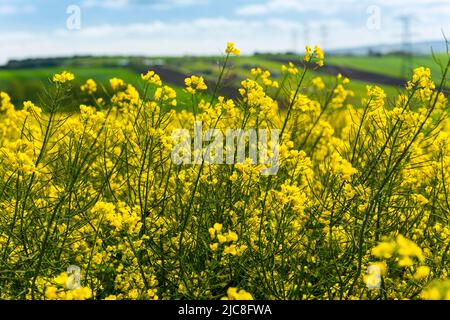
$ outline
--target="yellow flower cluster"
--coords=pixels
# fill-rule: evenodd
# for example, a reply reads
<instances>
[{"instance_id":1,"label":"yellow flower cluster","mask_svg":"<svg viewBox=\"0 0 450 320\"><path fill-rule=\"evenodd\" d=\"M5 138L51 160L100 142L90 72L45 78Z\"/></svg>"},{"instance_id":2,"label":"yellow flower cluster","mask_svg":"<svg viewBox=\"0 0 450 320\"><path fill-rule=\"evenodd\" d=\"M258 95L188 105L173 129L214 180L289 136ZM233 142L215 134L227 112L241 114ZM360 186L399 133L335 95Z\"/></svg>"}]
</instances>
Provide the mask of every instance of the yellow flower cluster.
<instances>
[{"instance_id":1,"label":"yellow flower cluster","mask_svg":"<svg viewBox=\"0 0 450 320\"><path fill-rule=\"evenodd\" d=\"M85 92L89 94L93 94L93 93L97 92L97 86L96 82L92 79L88 79L85 84L83 84L80 88L82 92Z\"/></svg>"},{"instance_id":2,"label":"yellow flower cluster","mask_svg":"<svg viewBox=\"0 0 450 320\"><path fill-rule=\"evenodd\" d=\"M403 267L412 266L414 263L413 259L415 258L419 260L417 261L423 262L425 258L421 249L413 242L407 239L403 235L398 235L395 240L387 241L382 242L372 249L372 254L379 258L389 259L395 255L398 255L399 259L398 262L399 266Z\"/></svg>"},{"instance_id":3,"label":"yellow flower cluster","mask_svg":"<svg viewBox=\"0 0 450 320\"><path fill-rule=\"evenodd\" d=\"M281 66L281 70L283 74L288 73L292 75L297 75L299 73L299 69L296 67L295 67L294 63L290 62L289 62L288 66L284 65Z\"/></svg>"},{"instance_id":4,"label":"yellow flower cluster","mask_svg":"<svg viewBox=\"0 0 450 320\"><path fill-rule=\"evenodd\" d=\"M228 42L227 47L225 51L226 54L230 54L238 56L239 54L240 56L240 50L236 48L234 43L232 42Z\"/></svg>"},{"instance_id":5,"label":"yellow flower cluster","mask_svg":"<svg viewBox=\"0 0 450 320\"><path fill-rule=\"evenodd\" d=\"M212 241L213 240L218 240L210 245L210 249L213 251L217 251L220 245L224 245L223 255L242 256L247 247L246 245L237 245L234 243L238 242L239 237L236 233L231 231L222 233L223 225L216 223L213 227L208 229ZM229 243L229 245L226 245L225 244Z\"/></svg>"},{"instance_id":6,"label":"yellow flower cluster","mask_svg":"<svg viewBox=\"0 0 450 320\"><path fill-rule=\"evenodd\" d=\"M251 75L255 77L257 80L260 79L261 79L261 81L266 87L279 88L279 83L270 79L271 74L270 72L266 70L262 70L261 68L253 68L251 71Z\"/></svg>"},{"instance_id":7,"label":"yellow flower cluster","mask_svg":"<svg viewBox=\"0 0 450 320\"><path fill-rule=\"evenodd\" d=\"M159 75L155 73L156 72L149 70L146 74L142 74L141 76L142 80L143 80L149 83L157 86L162 86L162 82Z\"/></svg>"},{"instance_id":8,"label":"yellow flower cluster","mask_svg":"<svg viewBox=\"0 0 450 320\"><path fill-rule=\"evenodd\" d=\"M408 82L407 87L408 90L415 90L421 99L425 101L430 98L433 93L435 89L435 85L431 77L431 72L430 68L419 67L413 70L413 76L412 80Z\"/></svg>"},{"instance_id":9,"label":"yellow flower cluster","mask_svg":"<svg viewBox=\"0 0 450 320\"><path fill-rule=\"evenodd\" d=\"M190 78L186 78L185 81L186 88L185 91L191 94L194 94L200 91L204 91L207 90L207 86L204 81L204 78L193 75Z\"/></svg>"},{"instance_id":10,"label":"yellow flower cluster","mask_svg":"<svg viewBox=\"0 0 450 320\"><path fill-rule=\"evenodd\" d=\"M66 71L61 72L63 73L56 74L53 76L52 81L55 83L63 84L67 82L73 81L75 78L74 74Z\"/></svg>"},{"instance_id":11,"label":"yellow flower cluster","mask_svg":"<svg viewBox=\"0 0 450 320\"><path fill-rule=\"evenodd\" d=\"M234 288L230 287L232 288L228 288L227 292L227 296L222 298L222 300L253 300L253 298L251 294L242 289L238 290L238 288Z\"/></svg>"},{"instance_id":12,"label":"yellow flower cluster","mask_svg":"<svg viewBox=\"0 0 450 320\"><path fill-rule=\"evenodd\" d=\"M123 80L118 78L113 78L109 80L109 81L111 88L115 91L123 87L125 84Z\"/></svg>"},{"instance_id":13,"label":"yellow flower cluster","mask_svg":"<svg viewBox=\"0 0 450 320\"><path fill-rule=\"evenodd\" d=\"M315 60L316 65L319 67L323 67L324 65L325 54L321 48L317 46L315 46L313 50L311 47L307 45L305 51L304 61L307 63L311 62L311 61Z\"/></svg>"},{"instance_id":14,"label":"yellow flower cluster","mask_svg":"<svg viewBox=\"0 0 450 320\"><path fill-rule=\"evenodd\" d=\"M434 281L422 291L421 296L423 299L428 300L450 300L450 280L446 280L442 281Z\"/></svg>"},{"instance_id":15,"label":"yellow flower cluster","mask_svg":"<svg viewBox=\"0 0 450 320\"><path fill-rule=\"evenodd\" d=\"M73 276L69 276L67 273L63 273L51 280L45 290L45 298L48 300L86 300L92 298L93 294L90 288L79 286L72 289L70 285L73 281Z\"/></svg>"},{"instance_id":16,"label":"yellow flower cluster","mask_svg":"<svg viewBox=\"0 0 450 320\"><path fill-rule=\"evenodd\" d=\"M0 92L0 112L6 112L10 110L14 109L14 107L11 102L10 96L8 94L4 92Z\"/></svg>"},{"instance_id":17,"label":"yellow flower cluster","mask_svg":"<svg viewBox=\"0 0 450 320\"><path fill-rule=\"evenodd\" d=\"M177 102L176 97L177 97L176 92L175 90L168 86L162 86L164 87L157 88L154 95L155 100L159 101L166 102L173 106L177 106Z\"/></svg>"}]
</instances>

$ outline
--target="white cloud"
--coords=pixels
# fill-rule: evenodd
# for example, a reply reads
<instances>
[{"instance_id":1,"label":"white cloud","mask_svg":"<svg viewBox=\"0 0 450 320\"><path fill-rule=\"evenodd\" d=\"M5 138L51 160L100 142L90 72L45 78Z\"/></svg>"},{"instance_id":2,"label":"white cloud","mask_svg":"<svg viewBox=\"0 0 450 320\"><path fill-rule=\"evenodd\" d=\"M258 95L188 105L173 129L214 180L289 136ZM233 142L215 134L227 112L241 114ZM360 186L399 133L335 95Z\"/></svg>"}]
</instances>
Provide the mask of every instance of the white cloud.
<instances>
[{"instance_id":1,"label":"white cloud","mask_svg":"<svg viewBox=\"0 0 450 320\"><path fill-rule=\"evenodd\" d=\"M125 7L129 5L129 0L85 0L83 3L84 6L89 7L99 7L113 9L117 9Z\"/></svg>"},{"instance_id":2,"label":"white cloud","mask_svg":"<svg viewBox=\"0 0 450 320\"><path fill-rule=\"evenodd\" d=\"M248 32L252 31L265 25L260 21L250 21L242 19L229 19L218 17L220 18L201 18L189 21L174 22L157 20L149 23L136 23L125 25L112 25L108 24L88 27L83 28L75 33L66 29L60 29L55 32L56 36L67 37L89 38L104 37L132 37L159 34L174 36L186 34L207 33L211 34L226 33L231 31Z\"/></svg>"},{"instance_id":3,"label":"white cloud","mask_svg":"<svg viewBox=\"0 0 450 320\"><path fill-rule=\"evenodd\" d=\"M267 15L277 13L282 13L295 12L299 13L306 12L317 12L323 15L328 15L347 10L354 10L356 6L366 8L373 5L389 8L399 8L406 7L410 10L418 12L418 8L427 8L431 6L442 8L448 8L450 5L450 0L338 0L316 0L312 1L304 0L263 0L262 3L245 5L237 8L236 14L245 16L260 15Z\"/></svg>"},{"instance_id":4,"label":"white cloud","mask_svg":"<svg viewBox=\"0 0 450 320\"><path fill-rule=\"evenodd\" d=\"M121 9L127 7L131 5L146 5L150 6L155 9L165 10L170 9L176 7L196 5L207 3L208 0L158 0L149 2L144 0L84 0L83 6L88 7L98 7L110 9Z\"/></svg>"},{"instance_id":5,"label":"white cloud","mask_svg":"<svg viewBox=\"0 0 450 320\"><path fill-rule=\"evenodd\" d=\"M263 4L258 4L246 5L238 9L236 13L239 15L259 15L268 14L275 11L284 11L291 10L299 12L305 11L301 0L271 0Z\"/></svg>"},{"instance_id":6,"label":"white cloud","mask_svg":"<svg viewBox=\"0 0 450 320\"><path fill-rule=\"evenodd\" d=\"M361 2L361 0L342 0L338 1L322 0L309 1L307 0L266 0L264 3L247 5L240 7L236 10L236 14L245 16L256 15L262 15L278 13L297 12L297 13L317 11L323 15L327 15L335 13L343 7L347 5Z\"/></svg>"},{"instance_id":7,"label":"white cloud","mask_svg":"<svg viewBox=\"0 0 450 320\"><path fill-rule=\"evenodd\" d=\"M227 41L234 41L244 54L259 51L281 52L293 49L293 30L297 30L299 35L296 47L303 47L303 20L269 16L270 18L235 17L201 18L189 20L157 20L146 23L86 25L81 30L75 31L60 29L50 32L31 32L27 33L11 32L0 33L0 42L2 46L0 53L0 64L9 59L16 58L86 54L113 55L117 54L132 55L147 55L220 54ZM327 25L329 34L327 42L327 48L343 48L384 43L400 43L401 30L399 22L391 18L384 20L381 30L369 30L362 20L360 27L344 18L337 16L319 17L308 22L310 31L309 45L322 45L321 29L323 25ZM415 34L414 41L435 39L442 39L441 28L450 36L450 20L444 19L440 21L432 21L425 26L421 24L420 33Z\"/></svg>"},{"instance_id":8,"label":"white cloud","mask_svg":"<svg viewBox=\"0 0 450 320\"><path fill-rule=\"evenodd\" d=\"M8 4L0 4L0 15L12 15L24 13L31 13L35 11L35 7L31 5L16 5L10 4L6 3Z\"/></svg>"}]
</instances>

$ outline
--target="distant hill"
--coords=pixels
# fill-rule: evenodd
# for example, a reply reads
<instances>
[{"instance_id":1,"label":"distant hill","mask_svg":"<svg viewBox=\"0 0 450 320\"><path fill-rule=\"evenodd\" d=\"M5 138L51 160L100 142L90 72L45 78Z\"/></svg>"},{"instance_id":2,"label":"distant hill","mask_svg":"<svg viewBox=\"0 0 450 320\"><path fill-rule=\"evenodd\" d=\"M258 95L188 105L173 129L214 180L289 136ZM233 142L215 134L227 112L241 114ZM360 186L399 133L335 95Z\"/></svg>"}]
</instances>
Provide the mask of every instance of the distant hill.
<instances>
[{"instance_id":1,"label":"distant hill","mask_svg":"<svg viewBox=\"0 0 450 320\"><path fill-rule=\"evenodd\" d=\"M350 48L337 49L327 50L328 54L341 55L374 55L379 54L400 53L403 51L402 44L379 44L381 45L366 46ZM416 55L430 54L432 49L435 53L442 53L447 51L445 40L437 40L435 41L417 42L412 44L411 47L412 53Z\"/></svg>"}]
</instances>

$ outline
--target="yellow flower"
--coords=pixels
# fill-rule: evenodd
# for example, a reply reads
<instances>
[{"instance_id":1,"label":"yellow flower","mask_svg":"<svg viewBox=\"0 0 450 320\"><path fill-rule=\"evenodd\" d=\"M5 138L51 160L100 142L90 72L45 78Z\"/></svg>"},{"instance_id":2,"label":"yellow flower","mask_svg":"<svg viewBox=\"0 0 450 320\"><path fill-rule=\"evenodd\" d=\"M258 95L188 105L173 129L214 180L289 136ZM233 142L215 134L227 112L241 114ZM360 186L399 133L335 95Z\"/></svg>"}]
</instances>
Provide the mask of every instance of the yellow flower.
<instances>
[{"instance_id":1,"label":"yellow flower","mask_svg":"<svg viewBox=\"0 0 450 320\"><path fill-rule=\"evenodd\" d=\"M227 297L222 298L222 300L253 300L253 299L252 295L244 290L243 289L239 290L236 288L235 288L232 287L227 290Z\"/></svg>"},{"instance_id":2,"label":"yellow flower","mask_svg":"<svg viewBox=\"0 0 450 320\"><path fill-rule=\"evenodd\" d=\"M73 81L75 78L74 74L66 71L61 72L63 73L55 74L52 79L52 80L54 83L58 83L63 84L67 82Z\"/></svg>"},{"instance_id":3,"label":"yellow flower","mask_svg":"<svg viewBox=\"0 0 450 320\"><path fill-rule=\"evenodd\" d=\"M432 80L431 72L430 68L419 67L419 68L414 69L413 74L412 80L407 83L406 89L411 90L416 89L416 95L423 101L428 100L433 93L436 87L435 83Z\"/></svg>"},{"instance_id":4,"label":"yellow flower","mask_svg":"<svg viewBox=\"0 0 450 320\"><path fill-rule=\"evenodd\" d=\"M317 77L312 80L312 82L313 86L317 89L319 90L323 90L325 88L325 84L322 79L323 78Z\"/></svg>"},{"instance_id":5,"label":"yellow flower","mask_svg":"<svg viewBox=\"0 0 450 320\"><path fill-rule=\"evenodd\" d=\"M218 236L217 234L217 238L219 242L220 243L222 243L220 244L227 242L227 238L224 236L220 234Z\"/></svg>"},{"instance_id":6,"label":"yellow flower","mask_svg":"<svg viewBox=\"0 0 450 320\"><path fill-rule=\"evenodd\" d=\"M422 292L420 297L426 300L450 300L450 279L445 279L447 280L435 280L430 283Z\"/></svg>"},{"instance_id":7,"label":"yellow flower","mask_svg":"<svg viewBox=\"0 0 450 320\"><path fill-rule=\"evenodd\" d=\"M396 240L398 248L398 253L400 256L407 257L415 257L420 260L418 261L423 261L424 259L423 253L420 247L418 247L415 243L401 235L399 235Z\"/></svg>"},{"instance_id":8,"label":"yellow flower","mask_svg":"<svg viewBox=\"0 0 450 320\"><path fill-rule=\"evenodd\" d=\"M413 265L414 263L412 259L408 256L404 256L398 261L398 265L401 267L409 267Z\"/></svg>"},{"instance_id":9,"label":"yellow flower","mask_svg":"<svg viewBox=\"0 0 450 320\"><path fill-rule=\"evenodd\" d=\"M383 258L387 259L392 257L395 251L395 243L393 242L382 242L372 249L372 254L377 257L379 258Z\"/></svg>"},{"instance_id":10,"label":"yellow flower","mask_svg":"<svg viewBox=\"0 0 450 320\"><path fill-rule=\"evenodd\" d=\"M424 290L421 295L422 298L426 300L440 300L441 298L441 294L438 288L429 288L431 289Z\"/></svg>"},{"instance_id":11,"label":"yellow flower","mask_svg":"<svg viewBox=\"0 0 450 320\"><path fill-rule=\"evenodd\" d=\"M238 235L234 232L231 231L226 235L227 241L231 242L235 242L238 241Z\"/></svg>"},{"instance_id":12,"label":"yellow flower","mask_svg":"<svg viewBox=\"0 0 450 320\"><path fill-rule=\"evenodd\" d=\"M153 71L148 71L146 74L142 74L141 76L142 80L146 81L150 84L156 85L157 86L162 86L162 82L159 75L157 74Z\"/></svg>"},{"instance_id":13,"label":"yellow flower","mask_svg":"<svg viewBox=\"0 0 450 320\"><path fill-rule=\"evenodd\" d=\"M39 115L40 114L42 113L42 109L38 107L33 103L30 101L25 101L24 104L24 110L30 112L34 112Z\"/></svg>"},{"instance_id":14,"label":"yellow flower","mask_svg":"<svg viewBox=\"0 0 450 320\"><path fill-rule=\"evenodd\" d=\"M216 230L213 228L209 228L208 230L211 238L212 240L214 239L216 234Z\"/></svg>"},{"instance_id":15,"label":"yellow flower","mask_svg":"<svg viewBox=\"0 0 450 320\"><path fill-rule=\"evenodd\" d=\"M230 179L229 177L230 181L235 182L238 180L238 176L237 172L233 172L233 173L230 177Z\"/></svg>"},{"instance_id":16,"label":"yellow flower","mask_svg":"<svg viewBox=\"0 0 450 320\"><path fill-rule=\"evenodd\" d=\"M416 270L414 277L416 280L420 280L426 278L430 273L430 268L427 266L419 266Z\"/></svg>"},{"instance_id":17,"label":"yellow flower","mask_svg":"<svg viewBox=\"0 0 450 320\"><path fill-rule=\"evenodd\" d=\"M123 80L118 78L113 78L109 80L109 81L111 88L115 91L119 89L125 85L123 84L125 84Z\"/></svg>"},{"instance_id":18,"label":"yellow flower","mask_svg":"<svg viewBox=\"0 0 450 320\"><path fill-rule=\"evenodd\" d=\"M232 244L234 245L226 246L224 249L223 254L226 255L228 254L235 255L237 254L236 245Z\"/></svg>"},{"instance_id":19,"label":"yellow flower","mask_svg":"<svg viewBox=\"0 0 450 320\"><path fill-rule=\"evenodd\" d=\"M283 65L281 66L281 70L283 74L288 73L292 75L297 75L299 73L299 69L291 62L290 63L289 61L288 66Z\"/></svg>"},{"instance_id":20,"label":"yellow flower","mask_svg":"<svg viewBox=\"0 0 450 320\"><path fill-rule=\"evenodd\" d=\"M164 87L157 88L154 95L155 100L165 102L167 102L173 106L177 106L177 102L176 98L177 96L175 90L168 86L164 86Z\"/></svg>"},{"instance_id":21,"label":"yellow flower","mask_svg":"<svg viewBox=\"0 0 450 320\"><path fill-rule=\"evenodd\" d=\"M245 245L239 245L241 246L237 247L237 256L242 256L245 251L248 247Z\"/></svg>"},{"instance_id":22,"label":"yellow flower","mask_svg":"<svg viewBox=\"0 0 450 320\"><path fill-rule=\"evenodd\" d=\"M95 93L97 90L97 86L96 82L92 79L88 79L85 84L81 86L81 91L86 93L91 94Z\"/></svg>"},{"instance_id":23,"label":"yellow flower","mask_svg":"<svg viewBox=\"0 0 450 320\"><path fill-rule=\"evenodd\" d=\"M322 49L317 46L315 46L314 51L315 56L317 60L316 64L321 67L324 66L324 61L325 55Z\"/></svg>"},{"instance_id":24,"label":"yellow flower","mask_svg":"<svg viewBox=\"0 0 450 320\"><path fill-rule=\"evenodd\" d=\"M225 53L230 54L237 55L235 56L240 55L240 50L236 48L235 47L234 43L232 42L228 42L227 47L225 51Z\"/></svg>"},{"instance_id":25,"label":"yellow flower","mask_svg":"<svg viewBox=\"0 0 450 320\"><path fill-rule=\"evenodd\" d=\"M189 78L186 78L185 81L186 88L185 91L189 93L194 94L198 92L199 91L203 91L207 90L207 86L204 81L204 78L202 77L198 77L194 75Z\"/></svg>"},{"instance_id":26,"label":"yellow flower","mask_svg":"<svg viewBox=\"0 0 450 320\"><path fill-rule=\"evenodd\" d=\"M215 223L213 227L215 231L216 230L219 234L222 230L223 228L223 225L218 223Z\"/></svg>"},{"instance_id":27,"label":"yellow flower","mask_svg":"<svg viewBox=\"0 0 450 320\"><path fill-rule=\"evenodd\" d=\"M322 67L324 65L324 61L325 55L323 51L320 47L316 46L315 46L313 51L310 46L307 45L305 51L304 61L307 63L311 62L314 57L316 60L316 65L320 67Z\"/></svg>"},{"instance_id":28,"label":"yellow flower","mask_svg":"<svg viewBox=\"0 0 450 320\"><path fill-rule=\"evenodd\" d=\"M45 295L46 299L51 300L56 300L58 297L58 289L56 287L52 286L53 287L47 287L45 293Z\"/></svg>"},{"instance_id":29,"label":"yellow flower","mask_svg":"<svg viewBox=\"0 0 450 320\"><path fill-rule=\"evenodd\" d=\"M306 45L305 50L304 61L307 62L307 63L311 61L311 59L313 52L310 46L308 45Z\"/></svg>"},{"instance_id":30,"label":"yellow flower","mask_svg":"<svg viewBox=\"0 0 450 320\"><path fill-rule=\"evenodd\" d=\"M0 112L2 112L15 109L14 108L14 107L11 103L11 99L9 95L7 93L3 92L0 91Z\"/></svg>"},{"instance_id":31,"label":"yellow flower","mask_svg":"<svg viewBox=\"0 0 450 320\"><path fill-rule=\"evenodd\" d=\"M57 284L61 286L65 286L67 282L68 278L68 274L64 272L65 273L61 273L59 276L55 277L53 281Z\"/></svg>"}]
</instances>

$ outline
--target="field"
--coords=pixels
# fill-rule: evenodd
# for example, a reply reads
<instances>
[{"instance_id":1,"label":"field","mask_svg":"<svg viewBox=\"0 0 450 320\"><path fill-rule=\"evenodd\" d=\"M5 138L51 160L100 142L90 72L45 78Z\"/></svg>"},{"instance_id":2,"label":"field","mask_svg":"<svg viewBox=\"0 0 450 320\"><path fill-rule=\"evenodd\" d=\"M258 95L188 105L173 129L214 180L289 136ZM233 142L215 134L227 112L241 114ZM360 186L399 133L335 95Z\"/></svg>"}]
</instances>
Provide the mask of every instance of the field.
<instances>
[{"instance_id":1,"label":"field","mask_svg":"<svg viewBox=\"0 0 450 320\"><path fill-rule=\"evenodd\" d=\"M224 57L217 56L215 57L155 57L151 59L144 58L114 57L81 57L69 59L59 62L60 66L56 67L32 67L21 66L8 70L0 70L0 89L10 92L13 101L17 102L26 99L34 99L38 98L36 94L42 87L42 83L48 83L48 75L69 69L78 75L77 80L78 84L90 78L95 78L101 84L105 85L110 78L118 77L133 85L140 86L135 76L144 70L153 67L153 63L157 63L157 67L172 70L178 74L175 82L171 75L166 80L177 92L180 96L184 94L181 83L189 74L196 74L204 77L213 83L220 74L220 62ZM254 56L238 56L230 65L224 80L224 86L233 88L236 92L241 81L247 78L251 68L260 67L271 72L273 79L279 81L281 76L280 69L281 61L298 63L301 57L290 55L258 55ZM342 68L348 68L380 74L389 77L401 78L402 57L393 55L387 55L382 57L350 56L332 56L328 58L328 64ZM442 73L439 67L430 55L428 56L414 56L413 61L413 67L425 66L431 68L434 81L438 81ZM348 87L358 97L365 94L367 85L374 84L369 78L360 80L353 78ZM333 71L319 72L312 70L306 75L311 78L319 76L327 83L332 83L337 73ZM391 85L379 84L386 92L389 97L395 97L403 87L403 85ZM445 55L440 54L436 56L445 62ZM359 98L354 98L351 102L358 102ZM127 61L126 66L121 66L122 62Z\"/></svg>"},{"instance_id":2,"label":"field","mask_svg":"<svg viewBox=\"0 0 450 320\"><path fill-rule=\"evenodd\" d=\"M405 57L397 55L387 55L379 57L371 56L372 57L364 56L353 56L355 57L342 56L330 57L329 63L346 67L354 68L396 77L402 77L402 65ZM412 65L416 67L421 66L426 67L431 69L434 81L439 81L443 73L438 64L431 55L424 56L413 56L411 59ZM445 68L446 59L447 59L445 54L435 54L435 57L443 63Z\"/></svg>"},{"instance_id":3,"label":"field","mask_svg":"<svg viewBox=\"0 0 450 320\"><path fill-rule=\"evenodd\" d=\"M339 300L450 299L450 226L449 222L450 156L450 122L445 82L426 68L416 68L402 87L382 86L323 71L335 64L398 77L386 56L378 69L368 58L332 57L328 61L319 47L309 49L291 65L286 63L291 57L239 56L239 50L229 43L222 57L198 58L162 58L166 63L149 66L141 62L119 68L107 67L80 58L57 67L17 70L0 70L0 271L0 299L85 300L231 299L307 300L324 299ZM445 57L442 79L446 80L450 59ZM17 86L13 99L4 90Z\"/></svg>"}]
</instances>

